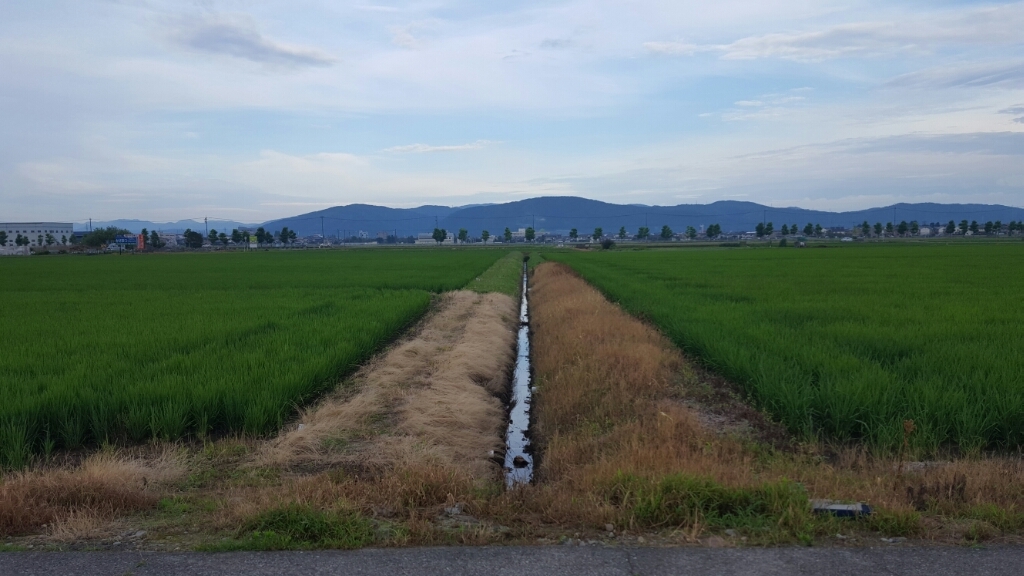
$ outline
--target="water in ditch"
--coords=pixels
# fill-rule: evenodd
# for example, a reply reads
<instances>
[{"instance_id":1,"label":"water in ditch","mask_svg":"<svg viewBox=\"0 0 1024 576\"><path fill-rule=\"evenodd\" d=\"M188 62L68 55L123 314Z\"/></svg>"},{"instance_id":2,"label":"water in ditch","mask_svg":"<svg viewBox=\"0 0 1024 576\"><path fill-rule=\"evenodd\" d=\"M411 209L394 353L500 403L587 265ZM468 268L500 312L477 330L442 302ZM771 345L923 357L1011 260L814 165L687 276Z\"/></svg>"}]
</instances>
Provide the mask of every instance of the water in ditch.
<instances>
[{"instance_id":1,"label":"water in ditch","mask_svg":"<svg viewBox=\"0 0 1024 576\"><path fill-rule=\"evenodd\" d=\"M528 286L527 265L524 260L522 278L522 294L517 345L517 355L513 375L509 422L506 438L506 449L504 466L507 486L531 482L533 475L533 457L530 450L530 442L528 434L530 413L531 381L528 300L527 296Z\"/></svg>"}]
</instances>

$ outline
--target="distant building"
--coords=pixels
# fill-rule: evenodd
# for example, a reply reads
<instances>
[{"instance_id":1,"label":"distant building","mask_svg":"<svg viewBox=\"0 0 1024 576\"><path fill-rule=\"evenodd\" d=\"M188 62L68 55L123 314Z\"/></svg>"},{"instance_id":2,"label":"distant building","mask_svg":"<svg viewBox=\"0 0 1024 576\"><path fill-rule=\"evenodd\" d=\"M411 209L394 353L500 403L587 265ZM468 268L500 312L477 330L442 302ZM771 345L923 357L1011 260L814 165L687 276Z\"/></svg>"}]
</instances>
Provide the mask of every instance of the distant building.
<instances>
[{"instance_id":1,"label":"distant building","mask_svg":"<svg viewBox=\"0 0 1024 576\"><path fill-rule=\"evenodd\" d=\"M8 244L13 246L18 234L29 239L28 247L45 246L47 233L52 236L55 244L61 244L63 236L69 244L73 234L73 223L45 222L28 222L26 223L0 223L0 231L6 232ZM43 242L38 241L41 235Z\"/></svg>"},{"instance_id":2,"label":"distant building","mask_svg":"<svg viewBox=\"0 0 1024 576\"><path fill-rule=\"evenodd\" d=\"M919 230L919 235L924 236L929 236L933 233L930 227L921 227Z\"/></svg>"},{"instance_id":3,"label":"distant building","mask_svg":"<svg viewBox=\"0 0 1024 576\"><path fill-rule=\"evenodd\" d=\"M419 233L416 238L415 244L437 244L436 240L434 240L432 233ZM444 242L449 242L454 243L455 239L455 234L452 232L448 232Z\"/></svg>"}]
</instances>

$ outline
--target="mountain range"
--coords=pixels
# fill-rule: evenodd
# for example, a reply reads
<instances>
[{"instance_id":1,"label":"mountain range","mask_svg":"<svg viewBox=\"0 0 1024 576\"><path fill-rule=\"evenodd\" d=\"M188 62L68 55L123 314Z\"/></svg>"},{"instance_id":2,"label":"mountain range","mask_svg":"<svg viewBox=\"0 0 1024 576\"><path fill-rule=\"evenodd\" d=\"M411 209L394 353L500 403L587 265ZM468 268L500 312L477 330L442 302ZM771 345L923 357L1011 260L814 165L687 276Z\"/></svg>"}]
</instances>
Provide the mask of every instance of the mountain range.
<instances>
[{"instance_id":1,"label":"mountain range","mask_svg":"<svg viewBox=\"0 0 1024 576\"><path fill-rule=\"evenodd\" d=\"M533 226L538 232L565 233L576 227L582 235L600 227L607 233L613 233L623 226L632 234L641 226L646 226L656 233L664 224L679 232L690 226L696 227L719 224L725 232L751 231L760 222L772 222L778 229L783 224L820 224L825 227L852 227L867 221L871 224L903 221L924 223L968 220L987 221L1024 221L1024 208L997 205L971 204L903 203L858 211L832 212L791 207L777 208L750 202L722 201L706 204L684 204L673 206L622 205L575 197L541 197L505 203L452 207L427 205L414 208L392 208L362 204L340 206L256 224L223 220L209 221L209 227L221 231L262 226L272 232L287 227L303 237L324 232L328 236L352 236L363 230L373 237L379 232L407 236L432 231L436 226L453 232L464 227L475 237L484 229L498 235L507 227L514 230ZM106 222L94 222L93 227L116 226L137 232L143 228L180 233L188 228L205 232L207 224L192 220L162 223L137 220L117 220ZM84 229L84 224L75 224L76 229Z\"/></svg>"}]
</instances>

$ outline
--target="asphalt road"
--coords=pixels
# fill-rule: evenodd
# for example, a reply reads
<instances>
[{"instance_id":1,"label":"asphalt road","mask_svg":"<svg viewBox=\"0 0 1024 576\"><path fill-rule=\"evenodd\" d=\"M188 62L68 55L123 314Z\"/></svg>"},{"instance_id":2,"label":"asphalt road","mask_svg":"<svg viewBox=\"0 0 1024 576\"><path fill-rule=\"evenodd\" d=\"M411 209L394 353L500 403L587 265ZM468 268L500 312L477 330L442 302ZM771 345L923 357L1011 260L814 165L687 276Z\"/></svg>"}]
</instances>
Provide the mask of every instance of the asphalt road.
<instances>
[{"instance_id":1,"label":"asphalt road","mask_svg":"<svg viewBox=\"0 0 1024 576\"><path fill-rule=\"evenodd\" d=\"M393 576L438 574L449 575L478 574L520 576L559 574L572 575L830 575L915 575L938 576L972 574L1019 576L1024 573L1024 547L1001 547L982 549L944 547L810 548L622 548L560 546L480 547L377 549L350 551L210 553L138 552L0 552L0 574L21 576L66 574L75 576L214 575L354 575Z\"/></svg>"}]
</instances>

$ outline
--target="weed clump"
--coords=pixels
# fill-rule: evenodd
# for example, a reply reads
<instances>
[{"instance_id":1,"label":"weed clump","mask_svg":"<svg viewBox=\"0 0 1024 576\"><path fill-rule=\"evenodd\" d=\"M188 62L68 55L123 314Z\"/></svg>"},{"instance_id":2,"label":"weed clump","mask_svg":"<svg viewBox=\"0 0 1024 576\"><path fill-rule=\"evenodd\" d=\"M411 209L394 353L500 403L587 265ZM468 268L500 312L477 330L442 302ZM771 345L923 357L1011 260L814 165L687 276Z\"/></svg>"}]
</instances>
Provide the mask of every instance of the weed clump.
<instances>
[{"instance_id":1,"label":"weed clump","mask_svg":"<svg viewBox=\"0 0 1024 576\"><path fill-rule=\"evenodd\" d=\"M354 512L327 510L317 510L305 505L292 504L288 506L264 511L245 522L239 531L244 538L212 547L211 550L278 550L301 549L351 549L363 547L375 543L376 531L371 521Z\"/></svg>"},{"instance_id":2,"label":"weed clump","mask_svg":"<svg viewBox=\"0 0 1024 576\"><path fill-rule=\"evenodd\" d=\"M777 482L742 488L727 487L709 478L696 477L679 474L668 475L657 479L647 479L631 474L619 474L608 492L609 499L627 514L630 524L641 528L688 527L700 524L712 529L731 528L759 529L772 526L784 526L797 531L810 520L810 505L805 490L798 484L784 480Z\"/></svg>"}]
</instances>

